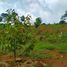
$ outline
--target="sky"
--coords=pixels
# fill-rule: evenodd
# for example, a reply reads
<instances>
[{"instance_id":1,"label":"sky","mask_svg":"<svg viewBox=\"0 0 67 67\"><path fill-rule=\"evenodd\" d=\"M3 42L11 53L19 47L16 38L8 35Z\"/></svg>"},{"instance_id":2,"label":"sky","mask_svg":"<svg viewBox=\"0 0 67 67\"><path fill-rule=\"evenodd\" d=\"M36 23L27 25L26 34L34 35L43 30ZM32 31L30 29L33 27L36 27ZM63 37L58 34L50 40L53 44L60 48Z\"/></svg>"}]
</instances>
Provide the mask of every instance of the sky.
<instances>
[{"instance_id":1,"label":"sky","mask_svg":"<svg viewBox=\"0 0 67 67\"><path fill-rule=\"evenodd\" d=\"M65 12L67 9L67 0L0 0L0 14L4 12L8 9L13 8L11 9L15 9L15 10L19 15L20 16L25 15L25 16L29 14L32 16L32 21L34 21L36 17L41 17L42 18L42 22L45 23L55 23L59 22L61 17Z\"/></svg>"}]
</instances>

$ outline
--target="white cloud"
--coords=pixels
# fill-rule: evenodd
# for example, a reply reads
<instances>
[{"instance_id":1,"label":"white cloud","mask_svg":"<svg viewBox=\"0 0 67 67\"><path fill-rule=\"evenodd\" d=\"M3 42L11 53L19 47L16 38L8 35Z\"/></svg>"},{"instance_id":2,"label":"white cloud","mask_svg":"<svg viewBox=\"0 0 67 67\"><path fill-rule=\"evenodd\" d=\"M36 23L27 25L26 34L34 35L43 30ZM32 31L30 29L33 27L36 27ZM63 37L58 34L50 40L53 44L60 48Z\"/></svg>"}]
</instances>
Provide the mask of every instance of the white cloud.
<instances>
[{"instance_id":1,"label":"white cloud","mask_svg":"<svg viewBox=\"0 0 67 67\"><path fill-rule=\"evenodd\" d=\"M50 0L45 0L46 3L50 4L54 4L58 2L58 0L52 0L48 1Z\"/></svg>"},{"instance_id":2,"label":"white cloud","mask_svg":"<svg viewBox=\"0 0 67 67\"><path fill-rule=\"evenodd\" d=\"M29 15L33 16L33 21L34 19L35 18L40 16L42 19L43 17L43 23L44 21L48 23L49 22L58 22L61 16L62 15L63 15L65 10L67 10L67 0L60 0L62 1L58 0L21 0L23 1L19 0L7 0L4 2L1 1L0 4L0 13L4 12L9 8L14 8L17 12L17 14L18 12L20 16L23 15L31 14Z\"/></svg>"}]
</instances>

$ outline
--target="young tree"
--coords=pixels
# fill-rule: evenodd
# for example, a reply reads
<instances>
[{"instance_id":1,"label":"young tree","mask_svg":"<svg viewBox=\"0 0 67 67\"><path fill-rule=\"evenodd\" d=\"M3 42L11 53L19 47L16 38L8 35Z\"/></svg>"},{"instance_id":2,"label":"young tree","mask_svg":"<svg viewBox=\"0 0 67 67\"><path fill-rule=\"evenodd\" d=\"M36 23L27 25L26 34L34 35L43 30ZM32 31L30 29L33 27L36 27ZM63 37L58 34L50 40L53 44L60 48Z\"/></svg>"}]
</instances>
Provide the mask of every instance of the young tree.
<instances>
[{"instance_id":1,"label":"young tree","mask_svg":"<svg viewBox=\"0 0 67 67\"><path fill-rule=\"evenodd\" d=\"M25 53L25 56L26 54L29 54L30 51L32 51L34 47L34 41L35 39L32 38L34 38L32 32L30 31L30 28L31 28L31 23L30 23L30 19L32 18L29 15L28 16L22 19L22 21L24 21L24 25L21 25L19 22L17 18L18 14L16 14L16 12L14 10L11 9L11 10L8 10L6 14L2 14L2 16L6 18L6 20L8 22L8 25L11 20L11 23L16 23L13 25L13 27L10 25L8 26L7 24L5 24L5 29L4 28L2 32L0 32L1 35L3 35L1 36L2 38L0 38L1 41L0 42L3 44L5 43L7 45L6 48L8 48L8 50L11 51L14 57L14 59L16 61L16 55L17 55L17 51L19 51L20 49L22 49L22 51L21 52ZM25 46L29 46L27 48ZM24 49L23 49L23 46L24 46ZM23 50L25 51L23 52ZM6 15L6 14L8 14ZM21 30L21 29L23 29ZM18 24L17 23L18 23ZM28 25L29 24L29 25ZM4 46L4 45L3 45ZM20 52L19 52L20 53ZM25 52L26 52L26 53Z\"/></svg>"},{"instance_id":2,"label":"young tree","mask_svg":"<svg viewBox=\"0 0 67 67\"><path fill-rule=\"evenodd\" d=\"M31 18L30 14L29 16L28 14L25 18L24 23L25 28L26 27L31 26L30 20Z\"/></svg>"},{"instance_id":3,"label":"young tree","mask_svg":"<svg viewBox=\"0 0 67 67\"><path fill-rule=\"evenodd\" d=\"M8 23L10 20L12 23L16 23L18 20L17 21L18 17L17 19L18 14L16 13L14 9L8 9L7 12L8 16L6 18Z\"/></svg>"},{"instance_id":4,"label":"young tree","mask_svg":"<svg viewBox=\"0 0 67 67\"><path fill-rule=\"evenodd\" d=\"M7 22L7 24L10 24L10 22L13 23L18 23L16 22L20 19L16 18L18 17L18 15L15 11L14 9L9 9L5 12L7 13L2 13L1 16L3 18L4 22Z\"/></svg>"}]
</instances>

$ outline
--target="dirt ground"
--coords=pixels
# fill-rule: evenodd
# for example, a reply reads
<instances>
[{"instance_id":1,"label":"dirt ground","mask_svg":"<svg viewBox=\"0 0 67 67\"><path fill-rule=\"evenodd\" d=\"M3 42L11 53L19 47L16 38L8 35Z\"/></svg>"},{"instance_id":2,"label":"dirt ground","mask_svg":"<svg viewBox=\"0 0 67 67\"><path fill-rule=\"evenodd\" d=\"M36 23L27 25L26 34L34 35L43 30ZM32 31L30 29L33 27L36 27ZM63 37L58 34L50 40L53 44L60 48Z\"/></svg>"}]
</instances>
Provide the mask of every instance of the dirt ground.
<instances>
[{"instance_id":1,"label":"dirt ground","mask_svg":"<svg viewBox=\"0 0 67 67\"><path fill-rule=\"evenodd\" d=\"M63 54L56 51L46 50L48 51L44 51L43 53L47 53L53 56L53 58L37 59L33 59L26 57L24 57L20 58L22 57L17 57L16 60L15 64L14 62L14 58L11 56L6 55L2 56L0 56L0 67L67 67L67 54Z\"/></svg>"}]
</instances>

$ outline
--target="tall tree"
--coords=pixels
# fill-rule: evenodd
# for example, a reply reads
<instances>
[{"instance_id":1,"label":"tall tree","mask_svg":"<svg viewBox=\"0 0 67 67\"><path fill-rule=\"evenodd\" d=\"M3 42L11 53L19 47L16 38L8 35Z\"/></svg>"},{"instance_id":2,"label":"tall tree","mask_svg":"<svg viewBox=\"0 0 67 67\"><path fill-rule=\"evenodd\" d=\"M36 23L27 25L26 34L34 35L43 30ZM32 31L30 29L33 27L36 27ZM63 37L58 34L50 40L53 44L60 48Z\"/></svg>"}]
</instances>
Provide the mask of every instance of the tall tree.
<instances>
[{"instance_id":1,"label":"tall tree","mask_svg":"<svg viewBox=\"0 0 67 67\"><path fill-rule=\"evenodd\" d=\"M25 21L25 16L23 16L25 15L21 16L21 21Z\"/></svg>"},{"instance_id":2,"label":"tall tree","mask_svg":"<svg viewBox=\"0 0 67 67\"><path fill-rule=\"evenodd\" d=\"M62 24L66 23L67 17L67 11L65 11L65 14L61 16L60 24Z\"/></svg>"},{"instance_id":3,"label":"tall tree","mask_svg":"<svg viewBox=\"0 0 67 67\"><path fill-rule=\"evenodd\" d=\"M3 21L6 22L6 17L9 15L6 13L2 13L1 16Z\"/></svg>"},{"instance_id":4,"label":"tall tree","mask_svg":"<svg viewBox=\"0 0 67 67\"><path fill-rule=\"evenodd\" d=\"M36 20L34 24L36 28L39 27L39 26L42 22L41 18L39 17L37 18L36 19Z\"/></svg>"},{"instance_id":5,"label":"tall tree","mask_svg":"<svg viewBox=\"0 0 67 67\"><path fill-rule=\"evenodd\" d=\"M0 17L0 23L2 21L2 17Z\"/></svg>"}]
</instances>

